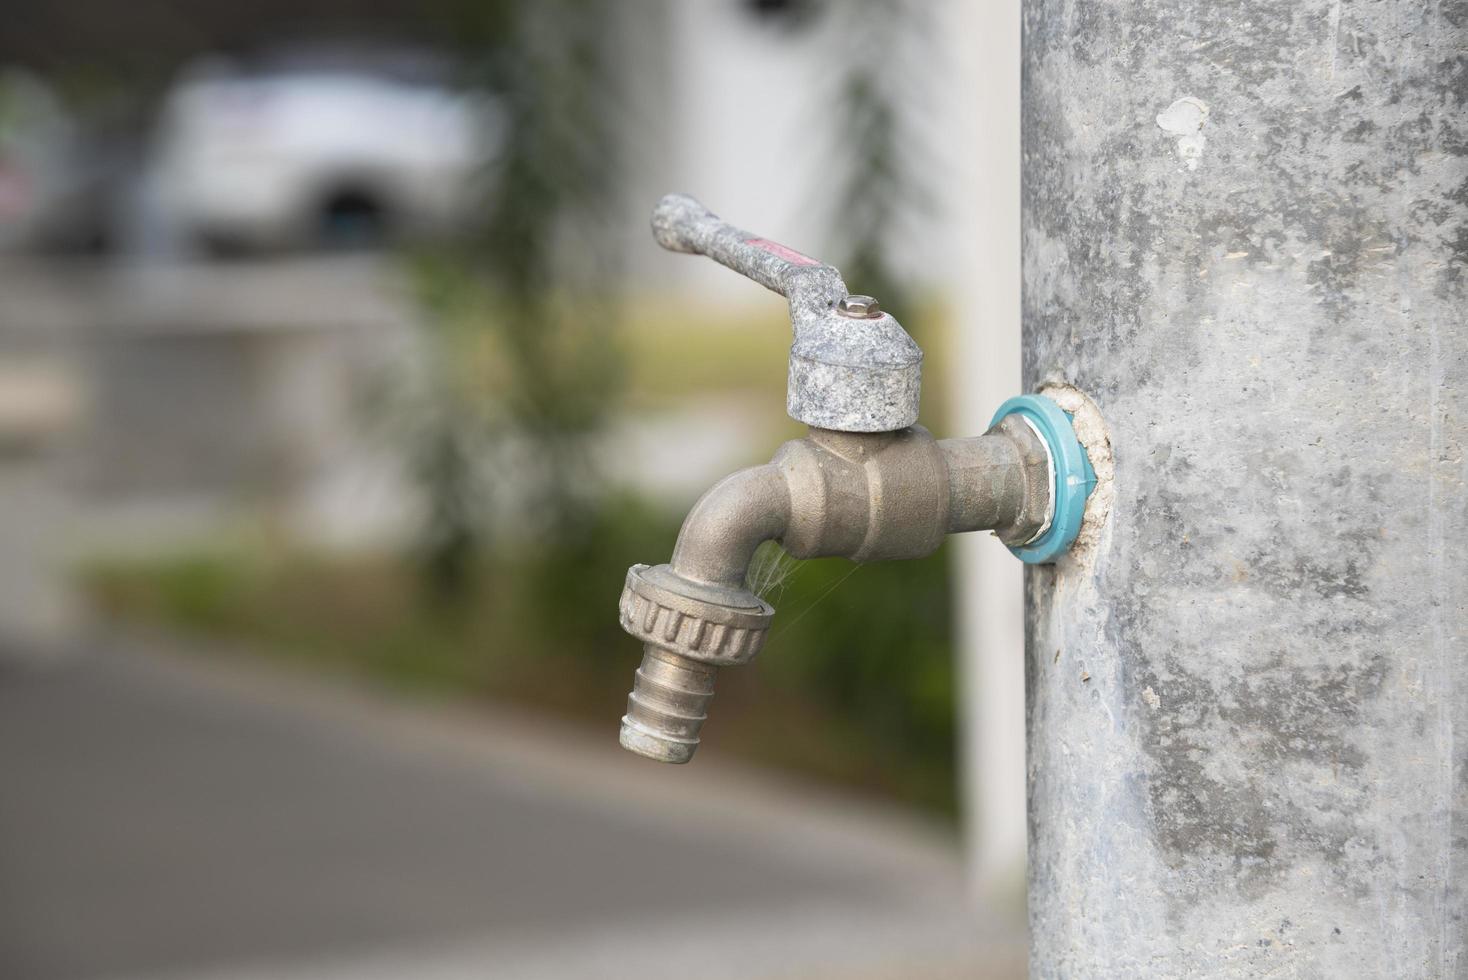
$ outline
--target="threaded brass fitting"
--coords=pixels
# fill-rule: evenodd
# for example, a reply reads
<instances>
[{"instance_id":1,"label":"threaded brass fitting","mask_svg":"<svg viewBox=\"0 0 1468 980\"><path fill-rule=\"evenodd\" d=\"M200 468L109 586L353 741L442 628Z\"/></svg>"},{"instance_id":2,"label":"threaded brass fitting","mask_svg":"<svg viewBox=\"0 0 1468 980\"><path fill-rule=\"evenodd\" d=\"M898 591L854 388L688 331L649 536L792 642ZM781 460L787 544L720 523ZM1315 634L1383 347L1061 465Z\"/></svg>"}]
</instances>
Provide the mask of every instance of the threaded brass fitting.
<instances>
[{"instance_id":1,"label":"threaded brass fitting","mask_svg":"<svg viewBox=\"0 0 1468 980\"><path fill-rule=\"evenodd\" d=\"M674 573L669 566L634 565L629 571L619 608L622 628L644 642L644 653L622 722L620 741L627 749L660 762L687 763L695 751L713 692L717 666L747 663L763 645L774 608L748 591L693 582Z\"/></svg>"}]
</instances>

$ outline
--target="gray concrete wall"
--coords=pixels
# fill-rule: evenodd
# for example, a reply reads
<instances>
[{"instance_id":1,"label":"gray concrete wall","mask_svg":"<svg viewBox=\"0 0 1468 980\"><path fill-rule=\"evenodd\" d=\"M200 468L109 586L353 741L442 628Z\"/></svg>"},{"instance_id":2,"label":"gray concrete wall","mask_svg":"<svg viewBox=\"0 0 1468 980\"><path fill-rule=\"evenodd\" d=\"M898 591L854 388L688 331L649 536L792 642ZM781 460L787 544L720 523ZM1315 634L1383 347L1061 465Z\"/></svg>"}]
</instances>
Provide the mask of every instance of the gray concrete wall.
<instances>
[{"instance_id":1,"label":"gray concrete wall","mask_svg":"<svg viewBox=\"0 0 1468 980\"><path fill-rule=\"evenodd\" d=\"M1027 577L1031 968L1035 977L1468 977L1468 521L1464 452L1468 374L1468 173L1465 95L1468 7L1458 2L1127 3L1027 0L1024 17L1024 362L1027 387L1058 376L1090 392L1106 416L1116 464L1110 524L1080 556Z\"/></svg>"}]
</instances>

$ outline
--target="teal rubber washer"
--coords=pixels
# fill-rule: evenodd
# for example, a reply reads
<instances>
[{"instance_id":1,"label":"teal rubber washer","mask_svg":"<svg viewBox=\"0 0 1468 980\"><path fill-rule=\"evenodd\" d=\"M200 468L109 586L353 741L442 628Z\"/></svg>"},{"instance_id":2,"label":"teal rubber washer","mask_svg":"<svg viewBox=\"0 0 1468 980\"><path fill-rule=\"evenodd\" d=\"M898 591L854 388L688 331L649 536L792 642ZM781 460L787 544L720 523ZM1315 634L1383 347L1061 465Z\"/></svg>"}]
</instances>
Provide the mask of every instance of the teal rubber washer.
<instances>
[{"instance_id":1,"label":"teal rubber washer","mask_svg":"<svg viewBox=\"0 0 1468 980\"><path fill-rule=\"evenodd\" d=\"M1071 415L1048 397L1032 394L1010 398L1001 405L991 421L991 428L1010 414L1020 414L1039 432L1049 451L1052 465L1053 514L1050 525L1043 533L1026 544L1010 547L1011 552L1026 563L1038 564L1053 562L1066 552L1078 535L1088 497L1096 483L1096 477L1086 451L1075 435Z\"/></svg>"}]
</instances>

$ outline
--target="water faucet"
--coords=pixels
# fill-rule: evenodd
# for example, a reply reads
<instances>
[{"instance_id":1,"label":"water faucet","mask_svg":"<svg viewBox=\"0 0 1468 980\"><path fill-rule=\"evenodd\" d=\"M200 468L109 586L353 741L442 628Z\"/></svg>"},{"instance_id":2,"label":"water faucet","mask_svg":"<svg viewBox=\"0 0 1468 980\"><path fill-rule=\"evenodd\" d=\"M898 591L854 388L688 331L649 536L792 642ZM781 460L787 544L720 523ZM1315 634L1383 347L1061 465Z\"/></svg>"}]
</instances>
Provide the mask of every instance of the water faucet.
<instances>
[{"instance_id":1,"label":"water faucet","mask_svg":"<svg viewBox=\"0 0 1468 980\"><path fill-rule=\"evenodd\" d=\"M849 294L837 269L768 239L734 228L685 195L668 195L658 205L651 220L655 239L666 249L704 255L788 298L794 338L789 359L787 413L810 428L807 436L781 445L770 462L728 475L700 497L681 527L670 563L630 567L619 605L621 626L645 646L620 730L623 747L662 762L686 763L697 748L718 668L748 663L763 647L775 610L745 583L755 549L773 539L795 558L839 556L858 561L921 558L935 551L947 534L990 529L1023 561L1052 562L1071 547L1096 478L1066 412L1047 397L1026 394L1003 403L983 436L938 440L917 423L923 353L898 322L871 297Z\"/></svg>"}]
</instances>

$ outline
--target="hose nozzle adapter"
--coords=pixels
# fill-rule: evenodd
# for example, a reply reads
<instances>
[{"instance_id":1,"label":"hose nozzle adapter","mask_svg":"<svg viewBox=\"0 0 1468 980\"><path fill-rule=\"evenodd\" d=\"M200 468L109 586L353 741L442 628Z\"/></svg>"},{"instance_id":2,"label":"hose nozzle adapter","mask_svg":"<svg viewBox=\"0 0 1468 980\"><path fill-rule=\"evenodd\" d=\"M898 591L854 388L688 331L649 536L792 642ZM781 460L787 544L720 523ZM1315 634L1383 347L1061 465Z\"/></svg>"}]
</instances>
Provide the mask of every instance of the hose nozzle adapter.
<instances>
[{"instance_id":1,"label":"hose nozzle adapter","mask_svg":"<svg viewBox=\"0 0 1468 980\"><path fill-rule=\"evenodd\" d=\"M682 578L666 564L651 568L641 564L630 567L618 609L622 629L644 642L644 653L621 725L620 742L626 749L657 761L686 764L699 744L699 733L713 694L717 667L750 662L763 646L775 609L749 591L709 585Z\"/></svg>"}]
</instances>

